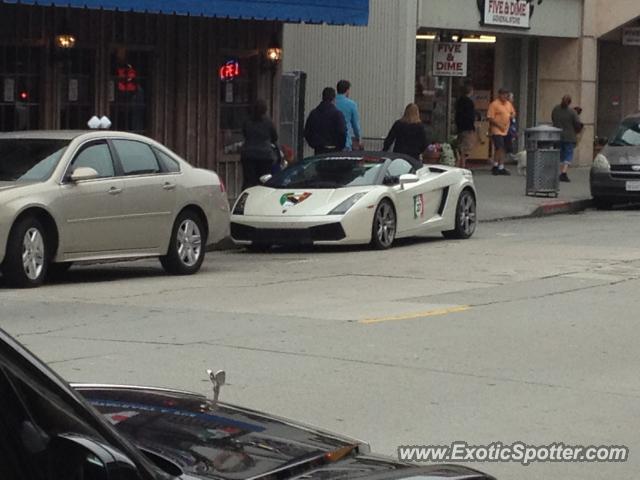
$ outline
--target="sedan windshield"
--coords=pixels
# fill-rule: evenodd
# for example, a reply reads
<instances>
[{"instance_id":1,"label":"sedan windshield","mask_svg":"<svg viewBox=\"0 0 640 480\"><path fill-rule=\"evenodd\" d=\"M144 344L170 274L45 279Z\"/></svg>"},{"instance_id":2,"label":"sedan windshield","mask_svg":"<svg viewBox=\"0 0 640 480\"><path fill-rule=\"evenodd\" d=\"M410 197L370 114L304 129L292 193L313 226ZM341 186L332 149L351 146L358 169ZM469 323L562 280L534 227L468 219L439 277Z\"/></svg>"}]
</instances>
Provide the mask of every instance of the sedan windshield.
<instances>
[{"instance_id":1,"label":"sedan windshield","mask_svg":"<svg viewBox=\"0 0 640 480\"><path fill-rule=\"evenodd\" d=\"M283 170L268 181L265 185L274 188L336 188L354 186L372 185L376 184L379 174L384 167L385 158L376 157L310 157Z\"/></svg>"},{"instance_id":2,"label":"sedan windshield","mask_svg":"<svg viewBox=\"0 0 640 480\"><path fill-rule=\"evenodd\" d=\"M610 145L615 146L640 146L640 119L636 118L624 120L618 129L614 138L610 141Z\"/></svg>"},{"instance_id":3,"label":"sedan windshield","mask_svg":"<svg viewBox=\"0 0 640 480\"><path fill-rule=\"evenodd\" d=\"M50 176L68 145L69 140L45 139L0 139L0 181L44 181Z\"/></svg>"}]
</instances>

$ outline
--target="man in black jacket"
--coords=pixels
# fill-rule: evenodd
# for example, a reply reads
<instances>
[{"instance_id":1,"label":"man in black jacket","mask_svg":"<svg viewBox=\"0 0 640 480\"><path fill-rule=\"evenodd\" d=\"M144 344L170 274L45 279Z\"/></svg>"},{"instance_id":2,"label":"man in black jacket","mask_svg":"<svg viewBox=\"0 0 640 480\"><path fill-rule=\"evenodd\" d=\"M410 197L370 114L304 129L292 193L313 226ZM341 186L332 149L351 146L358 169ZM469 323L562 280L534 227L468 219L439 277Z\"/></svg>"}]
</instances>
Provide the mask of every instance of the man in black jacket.
<instances>
[{"instance_id":1,"label":"man in black jacket","mask_svg":"<svg viewBox=\"0 0 640 480\"><path fill-rule=\"evenodd\" d=\"M465 83L463 89L463 93L457 100L455 104L455 122L458 135L457 139L459 158L458 166L464 168L472 150L475 147L478 137L475 130L475 106L471 97L473 94L473 86L469 83Z\"/></svg>"},{"instance_id":2,"label":"man in black jacket","mask_svg":"<svg viewBox=\"0 0 640 480\"><path fill-rule=\"evenodd\" d=\"M332 87L326 87L322 93L322 101L309 115L305 124L304 135L309 145L313 148L316 155L336 151L341 151L345 148L347 131L346 123L343 114L339 111L335 105L336 92Z\"/></svg>"}]
</instances>

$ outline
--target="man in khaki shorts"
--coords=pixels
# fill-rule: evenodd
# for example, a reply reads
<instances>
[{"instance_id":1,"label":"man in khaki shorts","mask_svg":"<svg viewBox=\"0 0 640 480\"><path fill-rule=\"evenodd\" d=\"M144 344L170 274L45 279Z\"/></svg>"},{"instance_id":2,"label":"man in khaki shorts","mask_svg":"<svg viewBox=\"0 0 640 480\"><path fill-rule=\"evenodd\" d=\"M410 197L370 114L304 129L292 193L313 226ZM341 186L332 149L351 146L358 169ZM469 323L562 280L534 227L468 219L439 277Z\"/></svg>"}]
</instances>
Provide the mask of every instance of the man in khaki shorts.
<instances>
[{"instance_id":1,"label":"man in khaki shorts","mask_svg":"<svg viewBox=\"0 0 640 480\"><path fill-rule=\"evenodd\" d=\"M492 175L510 175L510 172L504 168L504 162L506 155L506 144L508 136L511 119L515 117L516 113L512 104L509 100L509 90L501 87L498 92L498 98L493 101L489 106L487 117L490 123L490 132L494 150Z\"/></svg>"}]
</instances>

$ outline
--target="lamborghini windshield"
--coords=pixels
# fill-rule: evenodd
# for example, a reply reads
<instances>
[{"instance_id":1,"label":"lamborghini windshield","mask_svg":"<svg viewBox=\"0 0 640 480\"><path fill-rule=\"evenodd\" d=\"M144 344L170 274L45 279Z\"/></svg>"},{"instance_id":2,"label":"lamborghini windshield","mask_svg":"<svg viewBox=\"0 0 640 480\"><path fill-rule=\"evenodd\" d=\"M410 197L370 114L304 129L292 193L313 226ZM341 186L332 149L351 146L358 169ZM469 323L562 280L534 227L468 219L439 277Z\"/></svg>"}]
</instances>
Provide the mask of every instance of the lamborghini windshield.
<instances>
[{"instance_id":1,"label":"lamborghini windshield","mask_svg":"<svg viewBox=\"0 0 640 480\"><path fill-rule=\"evenodd\" d=\"M386 158L372 157L335 156L337 157L311 157L288 167L274 176L265 185L274 188L337 188L355 186L374 185L379 182L380 174L384 168Z\"/></svg>"}]
</instances>

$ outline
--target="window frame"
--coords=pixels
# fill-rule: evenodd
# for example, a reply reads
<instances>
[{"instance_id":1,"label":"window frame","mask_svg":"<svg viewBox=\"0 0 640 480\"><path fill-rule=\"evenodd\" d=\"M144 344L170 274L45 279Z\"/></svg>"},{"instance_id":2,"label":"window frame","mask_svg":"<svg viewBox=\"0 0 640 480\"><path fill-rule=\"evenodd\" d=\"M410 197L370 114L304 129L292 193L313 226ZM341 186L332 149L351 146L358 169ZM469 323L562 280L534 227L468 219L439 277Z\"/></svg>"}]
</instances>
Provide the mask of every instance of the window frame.
<instances>
[{"instance_id":1,"label":"window frame","mask_svg":"<svg viewBox=\"0 0 640 480\"><path fill-rule=\"evenodd\" d=\"M138 139L122 138L110 138L106 141L110 145L114 160L119 165L119 171L118 176L124 178L128 178L146 176L156 176L168 173L175 173L167 171L163 163L155 152L153 147L148 143ZM124 164L116 146L114 142L119 142L122 141L138 143L146 146L150 151L158 166L158 172L139 173L127 174L124 168Z\"/></svg>"},{"instance_id":2,"label":"window frame","mask_svg":"<svg viewBox=\"0 0 640 480\"><path fill-rule=\"evenodd\" d=\"M182 174L182 165L178 160L168 153L153 145L149 145L159 163L162 168L162 173L171 174ZM172 172L164 160L164 157L166 157L176 164L177 170Z\"/></svg>"},{"instance_id":3,"label":"window frame","mask_svg":"<svg viewBox=\"0 0 640 480\"><path fill-rule=\"evenodd\" d=\"M70 178L74 169L74 163L79 155L88 148L95 145L106 144L108 148L114 171L114 176L98 177L89 181L101 181L114 179L120 176L120 165L114 153L114 150L107 139L92 139L83 143L77 147L66 167L62 179L61 183L65 184L72 183Z\"/></svg>"}]
</instances>

